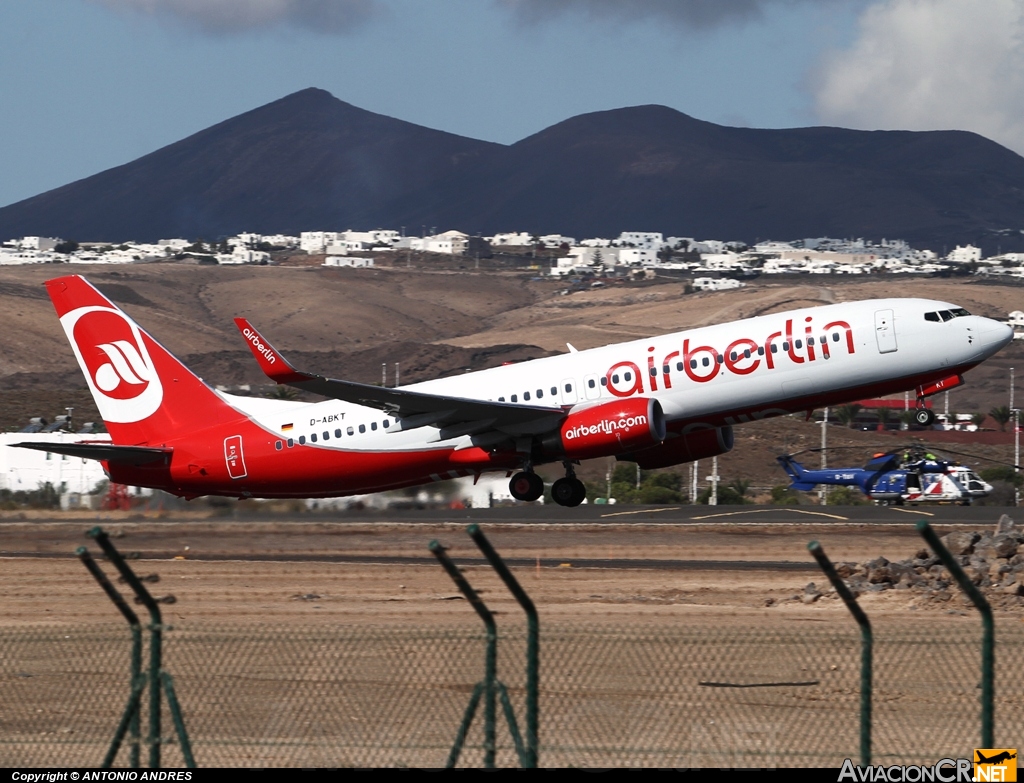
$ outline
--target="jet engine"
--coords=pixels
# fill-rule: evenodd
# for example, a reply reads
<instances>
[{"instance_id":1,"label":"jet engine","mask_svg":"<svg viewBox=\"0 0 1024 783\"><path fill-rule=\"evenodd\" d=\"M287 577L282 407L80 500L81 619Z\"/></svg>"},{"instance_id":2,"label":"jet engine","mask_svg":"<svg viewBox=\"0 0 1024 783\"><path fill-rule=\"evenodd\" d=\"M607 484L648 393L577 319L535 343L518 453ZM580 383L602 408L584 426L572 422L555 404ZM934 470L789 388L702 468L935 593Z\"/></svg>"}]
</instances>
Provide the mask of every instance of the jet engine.
<instances>
[{"instance_id":1,"label":"jet engine","mask_svg":"<svg viewBox=\"0 0 1024 783\"><path fill-rule=\"evenodd\" d=\"M665 417L660 403L652 398L635 397L601 404L571 412L563 422L558 432L547 436L541 443L545 454L558 456L568 459L588 459L614 455L655 446L663 441L666 435Z\"/></svg>"},{"instance_id":2,"label":"jet engine","mask_svg":"<svg viewBox=\"0 0 1024 783\"><path fill-rule=\"evenodd\" d=\"M647 470L666 467L716 456L729 452L734 446L734 436L732 427L727 425L722 427L704 429L668 438L659 445L629 454L619 455L617 459L637 462L640 468Z\"/></svg>"}]
</instances>

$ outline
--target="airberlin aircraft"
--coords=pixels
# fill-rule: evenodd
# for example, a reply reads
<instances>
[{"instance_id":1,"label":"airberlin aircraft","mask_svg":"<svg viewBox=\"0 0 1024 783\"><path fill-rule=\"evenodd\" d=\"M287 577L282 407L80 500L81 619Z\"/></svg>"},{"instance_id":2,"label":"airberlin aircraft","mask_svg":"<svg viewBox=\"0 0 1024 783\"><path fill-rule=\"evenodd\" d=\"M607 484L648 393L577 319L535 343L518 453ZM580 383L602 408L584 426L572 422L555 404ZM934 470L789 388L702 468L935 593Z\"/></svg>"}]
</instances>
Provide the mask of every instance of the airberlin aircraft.
<instances>
[{"instance_id":1,"label":"airberlin aircraft","mask_svg":"<svg viewBox=\"0 0 1024 783\"><path fill-rule=\"evenodd\" d=\"M882 299L829 305L758 317L582 351L569 346L566 354L394 388L331 379L296 369L244 318L234 320L258 364L271 380L327 398L313 403L243 397L218 392L203 382L81 276L67 276L47 281L47 290L109 432L112 442L22 443L23 447L101 460L112 482L164 490L188 498L211 494L243 498L327 497L376 492L498 470L510 474L512 496L528 502L541 497L544 485L534 466L561 461L567 474L552 485L552 498L563 506L579 506L586 494L573 469L580 460L612 456L649 470L727 453L733 447L733 427L740 423L914 389L921 423L933 421L923 399L962 384L962 375L1011 341L1012 328L949 303L919 299Z\"/></svg>"}]
</instances>

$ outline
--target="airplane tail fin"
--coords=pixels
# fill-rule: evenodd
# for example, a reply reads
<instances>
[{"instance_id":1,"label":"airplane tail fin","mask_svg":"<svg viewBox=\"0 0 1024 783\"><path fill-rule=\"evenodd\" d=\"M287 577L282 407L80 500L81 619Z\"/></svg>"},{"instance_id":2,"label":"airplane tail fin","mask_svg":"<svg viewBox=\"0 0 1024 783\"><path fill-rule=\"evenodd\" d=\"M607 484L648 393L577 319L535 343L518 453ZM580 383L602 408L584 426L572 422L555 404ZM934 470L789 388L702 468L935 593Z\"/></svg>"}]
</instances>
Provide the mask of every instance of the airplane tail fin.
<instances>
[{"instance_id":1,"label":"airplane tail fin","mask_svg":"<svg viewBox=\"0 0 1024 783\"><path fill-rule=\"evenodd\" d=\"M136 445L156 445L191 431L238 418L240 414L81 276L71 275L47 281L46 287L91 392L114 443Z\"/></svg>"},{"instance_id":2,"label":"airplane tail fin","mask_svg":"<svg viewBox=\"0 0 1024 783\"><path fill-rule=\"evenodd\" d=\"M802 491L809 491L814 489L818 485L814 482L804 481L807 472L801 464L788 455L778 456L777 460L780 465L790 477L792 481L790 489Z\"/></svg>"}]
</instances>

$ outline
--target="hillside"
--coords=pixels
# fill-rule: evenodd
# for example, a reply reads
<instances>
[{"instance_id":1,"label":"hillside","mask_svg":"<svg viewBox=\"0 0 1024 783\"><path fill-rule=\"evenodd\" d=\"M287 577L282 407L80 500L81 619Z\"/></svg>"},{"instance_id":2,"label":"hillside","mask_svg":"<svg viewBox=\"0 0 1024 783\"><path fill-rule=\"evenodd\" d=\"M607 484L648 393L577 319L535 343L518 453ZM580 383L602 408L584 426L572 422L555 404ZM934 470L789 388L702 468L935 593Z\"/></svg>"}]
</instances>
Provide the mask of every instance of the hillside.
<instances>
[{"instance_id":1,"label":"hillside","mask_svg":"<svg viewBox=\"0 0 1024 783\"><path fill-rule=\"evenodd\" d=\"M82 240L154 240L173 236L217 238L248 230L265 233L386 227L419 233L421 227L458 228L473 234L515 230L587 236L614 236L624 230L654 230L670 235L753 241L824 236L906 239L937 251L973 241L990 252L1023 249L1024 157L976 134L964 132L859 131L825 127L770 130L719 126L662 106L638 106L575 116L509 146L469 139L365 111L312 87L228 120L129 163L0 209L0 238L42 234Z\"/></svg>"}]
</instances>

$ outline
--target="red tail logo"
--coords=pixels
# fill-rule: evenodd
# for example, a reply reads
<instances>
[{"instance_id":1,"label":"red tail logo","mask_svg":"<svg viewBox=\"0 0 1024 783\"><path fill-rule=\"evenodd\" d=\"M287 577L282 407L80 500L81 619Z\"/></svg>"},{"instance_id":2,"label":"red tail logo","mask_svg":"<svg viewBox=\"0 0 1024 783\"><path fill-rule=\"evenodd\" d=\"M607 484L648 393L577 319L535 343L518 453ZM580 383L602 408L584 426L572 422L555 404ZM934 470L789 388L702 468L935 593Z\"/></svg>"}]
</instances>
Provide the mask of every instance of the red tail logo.
<instances>
[{"instance_id":1,"label":"red tail logo","mask_svg":"<svg viewBox=\"0 0 1024 783\"><path fill-rule=\"evenodd\" d=\"M72 310L61 317L61 323L85 372L86 378L104 421L126 423L141 421L158 410L163 400L163 388L139 328L118 310L99 306L86 306Z\"/></svg>"}]
</instances>

